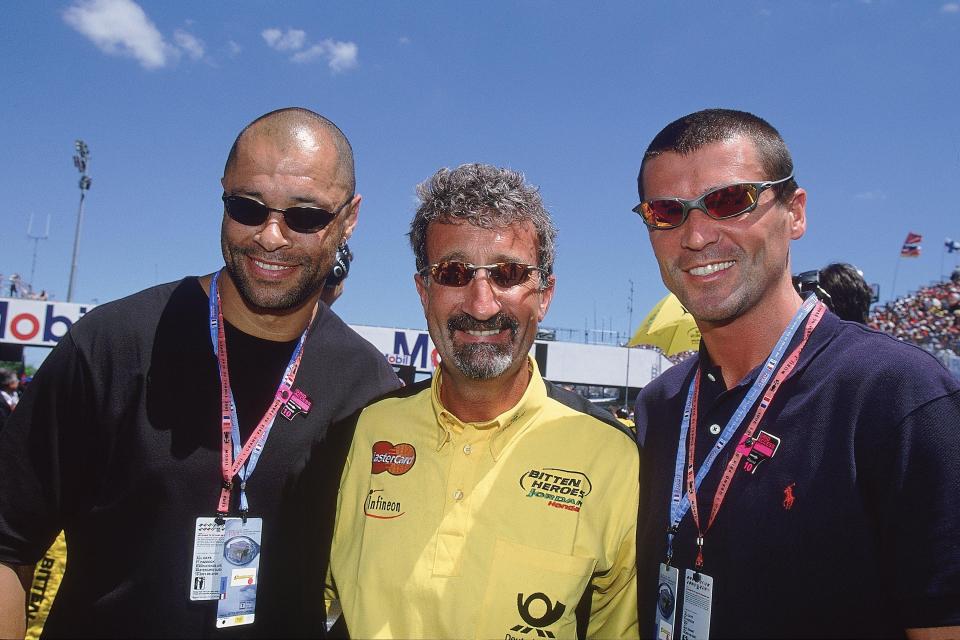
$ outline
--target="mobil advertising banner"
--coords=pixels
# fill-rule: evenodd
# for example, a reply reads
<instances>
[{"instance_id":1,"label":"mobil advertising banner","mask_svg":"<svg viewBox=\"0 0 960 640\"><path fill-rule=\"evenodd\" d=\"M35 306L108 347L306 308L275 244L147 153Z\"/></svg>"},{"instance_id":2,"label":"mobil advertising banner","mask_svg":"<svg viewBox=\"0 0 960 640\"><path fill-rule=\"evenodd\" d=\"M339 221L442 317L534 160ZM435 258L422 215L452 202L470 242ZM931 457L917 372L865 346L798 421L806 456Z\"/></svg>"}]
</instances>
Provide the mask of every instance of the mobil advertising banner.
<instances>
[{"instance_id":1,"label":"mobil advertising banner","mask_svg":"<svg viewBox=\"0 0 960 640\"><path fill-rule=\"evenodd\" d=\"M78 319L96 305L90 304L83 304L10 298L0 298L0 343L8 343L29 346L38 346L53 347Z\"/></svg>"},{"instance_id":2,"label":"mobil advertising banner","mask_svg":"<svg viewBox=\"0 0 960 640\"><path fill-rule=\"evenodd\" d=\"M427 331L423 330L400 329L359 325L350 325L354 330L371 343L385 356L391 365L407 365L414 366L418 374L432 374L438 363L439 357L432 341Z\"/></svg>"}]
</instances>

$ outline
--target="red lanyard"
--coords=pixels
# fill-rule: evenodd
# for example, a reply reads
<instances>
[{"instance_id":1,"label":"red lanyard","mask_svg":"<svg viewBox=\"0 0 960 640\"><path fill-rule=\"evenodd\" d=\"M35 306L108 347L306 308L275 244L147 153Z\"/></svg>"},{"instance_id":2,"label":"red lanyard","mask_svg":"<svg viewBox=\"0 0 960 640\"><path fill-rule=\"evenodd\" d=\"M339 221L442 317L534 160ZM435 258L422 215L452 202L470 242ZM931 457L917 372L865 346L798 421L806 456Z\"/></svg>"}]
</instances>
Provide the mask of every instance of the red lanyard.
<instances>
[{"instance_id":1,"label":"red lanyard","mask_svg":"<svg viewBox=\"0 0 960 640\"><path fill-rule=\"evenodd\" d=\"M700 379L699 367L694 380L694 389L690 420L690 434L688 442L688 461L686 479L687 494L690 505L691 515L698 530L696 568L700 569L703 564L703 547L705 535L714 522L727 493L736 470L743 456L742 446L738 446L725 469L715 493L709 518L706 528L701 528L699 516L695 482L694 463ZM811 312L805 326L803 339L780 367L765 391L758 408L740 440L741 444L751 439L764 415L784 382L796 367L800 355L813 331L824 315L826 308L822 303L818 303Z\"/></svg>"},{"instance_id":2,"label":"red lanyard","mask_svg":"<svg viewBox=\"0 0 960 640\"><path fill-rule=\"evenodd\" d=\"M229 512L231 494L233 487L233 479L239 473L254 451L257 453L255 461L264 446L268 432L273 423L280 408L286 400L285 392L289 392L297 373L302 358L304 342L311 321L301 337L271 404L235 459L233 459L233 442L234 432L239 442L239 429L235 429L236 414L230 386L224 325L219 293L214 280L212 287L216 300L217 328L217 353L221 385L221 467L222 485L217 510L218 514L222 516ZM241 498L243 498L244 480L241 484Z\"/></svg>"}]
</instances>

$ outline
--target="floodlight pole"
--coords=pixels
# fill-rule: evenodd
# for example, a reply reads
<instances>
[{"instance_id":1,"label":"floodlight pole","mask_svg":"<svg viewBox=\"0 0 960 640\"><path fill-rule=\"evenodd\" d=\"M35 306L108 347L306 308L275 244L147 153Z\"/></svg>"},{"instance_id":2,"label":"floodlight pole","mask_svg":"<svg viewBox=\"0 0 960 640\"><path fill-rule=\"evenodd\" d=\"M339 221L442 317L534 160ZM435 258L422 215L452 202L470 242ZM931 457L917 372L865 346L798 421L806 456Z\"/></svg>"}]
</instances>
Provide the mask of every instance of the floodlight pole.
<instances>
[{"instance_id":1,"label":"floodlight pole","mask_svg":"<svg viewBox=\"0 0 960 640\"><path fill-rule=\"evenodd\" d=\"M633 304L634 284L632 280L629 280L630 288L630 292L627 306L629 317L628 323L627 340L625 344L627 350L626 353L627 358L626 367L626 374L624 392L624 406L629 408L629 381L630 359L630 350L629 343L632 336L632 320Z\"/></svg>"},{"instance_id":2,"label":"floodlight pole","mask_svg":"<svg viewBox=\"0 0 960 640\"><path fill-rule=\"evenodd\" d=\"M80 197L73 249L72 261L67 296L67 302L72 302L79 248L79 242L83 216L83 209L86 192L90 189L92 181L86 172L89 160L89 149L84 141L79 139L74 142L77 154L73 156L74 165L81 174L79 182Z\"/></svg>"}]
</instances>

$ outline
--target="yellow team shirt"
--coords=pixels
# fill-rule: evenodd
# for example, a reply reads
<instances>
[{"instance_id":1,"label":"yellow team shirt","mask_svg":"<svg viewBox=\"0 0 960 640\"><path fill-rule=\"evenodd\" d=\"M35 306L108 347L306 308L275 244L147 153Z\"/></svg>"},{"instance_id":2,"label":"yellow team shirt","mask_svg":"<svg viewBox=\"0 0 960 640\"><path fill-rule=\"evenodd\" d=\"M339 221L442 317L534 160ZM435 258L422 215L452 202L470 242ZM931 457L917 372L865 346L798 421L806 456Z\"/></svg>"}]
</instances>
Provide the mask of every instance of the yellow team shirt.
<instances>
[{"instance_id":1,"label":"yellow team shirt","mask_svg":"<svg viewBox=\"0 0 960 640\"><path fill-rule=\"evenodd\" d=\"M328 596L338 597L352 638L492 638L503 639L576 638L576 609L585 593L590 602L588 638L637 638L635 543L638 501L638 449L631 437L619 429L550 398L534 360L530 358L531 382L518 404L488 423L463 423L443 407L439 397L440 373L417 394L383 399L362 411L341 481L331 559Z\"/></svg>"}]
</instances>

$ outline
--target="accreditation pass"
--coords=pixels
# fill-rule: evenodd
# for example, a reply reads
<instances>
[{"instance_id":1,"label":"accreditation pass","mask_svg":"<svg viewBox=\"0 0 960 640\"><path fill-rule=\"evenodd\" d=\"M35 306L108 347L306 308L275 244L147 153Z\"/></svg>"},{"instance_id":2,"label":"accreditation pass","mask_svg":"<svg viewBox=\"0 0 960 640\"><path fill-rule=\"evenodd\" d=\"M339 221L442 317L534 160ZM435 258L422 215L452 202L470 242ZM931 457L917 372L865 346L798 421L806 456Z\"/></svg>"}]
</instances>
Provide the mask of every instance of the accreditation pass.
<instances>
[{"instance_id":1,"label":"accreditation pass","mask_svg":"<svg viewBox=\"0 0 960 640\"><path fill-rule=\"evenodd\" d=\"M712 603L713 578L703 573L687 569L685 573L683 600L681 633L680 637L684 640L707 640L709 637L710 619Z\"/></svg>"},{"instance_id":2,"label":"accreditation pass","mask_svg":"<svg viewBox=\"0 0 960 640\"><path fill-rule=\"evenodd\" d=\"M214 517L200 517L196 519L194 543L189 592L191 601L212 600L218 600L220 596L220 575L222 563L222 547L225 525L222 520L219 524Z\"/></svg>"},{"instance_id":3,"label":"accreditation pass","mask_svg":"<svg viewBox=\"0 0 960 640\"><path fill-rule=\"evenodd\" d=\"M239 518L230 518L225 521L223 542L220 547L222 560L216 625L218 628L250 624L254 622L260 557L262 526L262 518L247 518L245 522Z\"/></svg>"}]
</instances>

